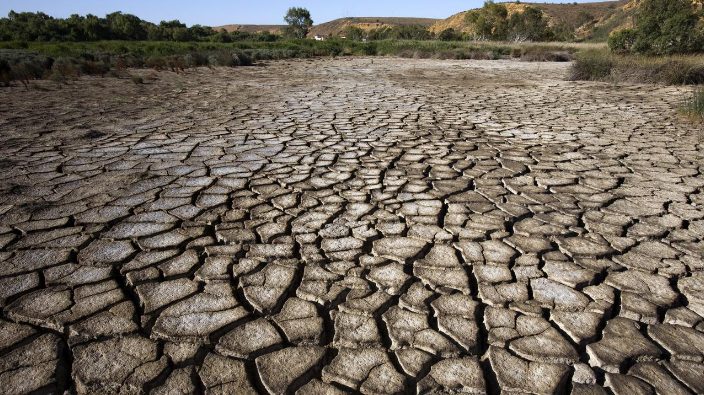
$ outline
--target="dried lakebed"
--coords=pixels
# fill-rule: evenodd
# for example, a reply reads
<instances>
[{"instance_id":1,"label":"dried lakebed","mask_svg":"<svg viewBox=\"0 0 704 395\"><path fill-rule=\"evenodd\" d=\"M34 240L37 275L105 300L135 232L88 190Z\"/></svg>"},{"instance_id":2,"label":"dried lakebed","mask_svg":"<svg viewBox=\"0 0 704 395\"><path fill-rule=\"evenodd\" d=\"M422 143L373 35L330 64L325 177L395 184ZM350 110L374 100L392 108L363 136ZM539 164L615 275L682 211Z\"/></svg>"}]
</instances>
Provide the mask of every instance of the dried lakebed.
<instances>
[{"instance_id":1,"label":"dried lakebed","mask_svg":"<svg viewBox=\"0 0 704 395\"><path fill-rule=\"evenodd\" d=\"M683 88L566 82L566 64L354 58L270 63L263 67L190 71L181 75L164 72L145 86L118 79L85 78L62 87L42 81L44 89L25 91L18 87L0 90L0 386L5 393L49 392L106 393L268 393L279 394L506 392L595 394L704 393L704 207L701 135L676 113Z\"/></svg>"}]
</instances>

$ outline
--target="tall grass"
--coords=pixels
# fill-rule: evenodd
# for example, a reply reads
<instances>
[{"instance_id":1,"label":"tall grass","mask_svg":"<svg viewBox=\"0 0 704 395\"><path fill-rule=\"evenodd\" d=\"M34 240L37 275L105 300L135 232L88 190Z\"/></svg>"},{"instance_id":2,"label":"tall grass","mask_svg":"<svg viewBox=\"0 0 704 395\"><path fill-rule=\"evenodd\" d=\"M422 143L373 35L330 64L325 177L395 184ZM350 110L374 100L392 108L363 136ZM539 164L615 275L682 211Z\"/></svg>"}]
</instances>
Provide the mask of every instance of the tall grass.
<instances>
[{"instance_id":1,"label":"tall grass","mask_svg":"<svg viewBox=\"0 0 704 395\"><path fill-rule=\"evenodd\" d=\"M616 82L649 83L656 83L672 85L693 84L704 84L704 55L655 57L639 55L618 55L605 50L591 50L582 52L577 55L572 67L570 79L575 80L582 80Z\"/></svg>"},{"instance_id":2,"label":"tall grass","mask_svg":"<svg viewBox=\"0 0 704 395\"><path fill-rule=\"evenodd\" d=\"M696 87L693 91L691 96L686 100L685 107L685 111L689 114L701 120L704 120L704 87Z\"/></svg>"}]
</instances>

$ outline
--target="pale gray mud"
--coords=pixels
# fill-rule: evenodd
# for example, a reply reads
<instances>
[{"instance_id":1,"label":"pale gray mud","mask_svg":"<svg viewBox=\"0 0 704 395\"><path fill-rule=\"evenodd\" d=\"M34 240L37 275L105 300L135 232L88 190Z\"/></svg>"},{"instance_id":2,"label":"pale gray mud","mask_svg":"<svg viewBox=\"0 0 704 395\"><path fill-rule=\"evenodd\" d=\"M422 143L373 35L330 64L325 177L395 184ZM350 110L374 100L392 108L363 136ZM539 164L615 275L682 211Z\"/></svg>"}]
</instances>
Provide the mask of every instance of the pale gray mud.
<instances>
[{"instance_id":1,"label":"pale gray mud","mask_svg":"<svg viewBox=\"0 0 704 395\"><path fill-rule=\"evenodd\" d=\"M696 127L676 113L685 89L659 86L567 82L568 64L501 61L455 61L356 58L282 62L256 67L155 74L157 79L141 86L126 79L84 78L61 87L44 81L40 89L0 88L0 387L4 393L50 392L105 393L453 393L668 393L704 393L704 206L701 138Z\"/></svg>"}]
</instances>

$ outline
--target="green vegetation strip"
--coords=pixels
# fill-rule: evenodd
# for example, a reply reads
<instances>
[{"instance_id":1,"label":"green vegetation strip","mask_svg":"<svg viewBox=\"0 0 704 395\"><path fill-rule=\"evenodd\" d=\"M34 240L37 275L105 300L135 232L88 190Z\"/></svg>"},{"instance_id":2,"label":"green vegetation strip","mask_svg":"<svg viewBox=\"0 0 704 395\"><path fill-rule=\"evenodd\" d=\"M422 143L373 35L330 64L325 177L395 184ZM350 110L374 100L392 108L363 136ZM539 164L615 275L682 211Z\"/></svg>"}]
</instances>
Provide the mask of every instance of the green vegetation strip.
<instances>
[{"instance_id":1,"label":"green vegetation strip","mask_svg":"<svg viewBox=\"0 0 704 395\"><path fill-rule=\"evenodd\" d=\"M704 84L704 55L649 56L639 55L625 55L615 54L605 50L591 50L582 52L576 55L576 59L573 64L570 79L575 80L603 81L608 82L657 83L670 85L693 84Z\"/></svg>"},{"instance_id":2,"label":"green vegetation strip","mask_svg":"<svg viewBox=\"0 0 704 395\"><path fill-rule=\"evenodd\" d=\"M269 42L255 41L229 43L199 42L108 41L90 42L0 42L0 84L7 85L12 81L19 81L26 85L32 80L49 78L64 81L82 75L102 75L119 72L124 69L145 67L161 70L181 71L187 68L221 66L231 67L252 65L256 61L324 56L396 56L413 58L464 59L500 59L513 58L529 61L570 61L579 49L595 47L587 44L526 43L521 44L486 42L389 40L366 42L340 39L321 41L299 39Z\"/></svg>"}]
</instances>

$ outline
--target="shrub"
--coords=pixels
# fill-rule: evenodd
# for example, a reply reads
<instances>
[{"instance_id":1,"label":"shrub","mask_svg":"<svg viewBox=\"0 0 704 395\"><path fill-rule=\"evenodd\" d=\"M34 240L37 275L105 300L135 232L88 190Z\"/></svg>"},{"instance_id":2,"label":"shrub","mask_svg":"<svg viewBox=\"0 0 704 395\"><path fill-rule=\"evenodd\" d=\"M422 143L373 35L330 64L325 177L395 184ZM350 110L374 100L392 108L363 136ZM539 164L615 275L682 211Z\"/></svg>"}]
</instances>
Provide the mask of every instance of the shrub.
<instances>
[{"instance_id":1,"label":"shrub","mask_svg":"<svg viewBox=\"0 0 704 395\"><path fill-rule=\"evenodd\" d=\"M51 69L52 71L51 75L51 79L58 82L65 82L71 79L75 79L80 75L79 68L76 64L74 60L69 58L59 58L54 61Z\"/></svg>"},{"instance_id":2,"label":"shrub","mask_svg":"<svg viewBox=\"0 0 704 395\"><path fill-rule=\"evenodd\" d=\"M244 66L248 66L252 65L252 58L244 52L221 51L214 54L209 57L209 64L215 66L231 67Z\"/></svg>"},{"instance_id":3,"label":"shrub","mask_svg":"<svg viewBox=\"0 0 704 395\"><path fill-rule=\"evenodd\" d=\"M52 67L54 63L53 62L42 62L35 59L26 59L12 65L12 74L14 79L22 81L28 81L31 79L39 79L44 77L51 72Z\"/></svg>"},{"instance_id":4,"label":"shrub","mask_svg":"<svg viewBox=\"0 0 704 395\"><path fill-rule=\"evenodd\" d=\"M128 66L126 60L122 57L116 57L114 61L114 67L116 74L122 74L126 70Z\"/></svg>"},{"instance_id":5,"label":"shrub","mask_svg":"<svg viewBox=\"0 0 704 395\"><path fill-rule=\"evenodd\" d=\"M459 41L463 38L461 34L456 32L453 28L449 28L444 30L438 35L438 39L442 41Z\"/></svg>"},{"instance_id":6,"label":"shrub","mask_svg":"<svg viewBox=\"0 0 704 395\"><path fill-rule=\"evenodd\" d=\"M182 56L178 55L174 55L165 58L166 65L171 71L176 72L181 72L185 70L186 66L186 61Z\"/></svg>"},{"instance_id":7,"label":"shrub","mask_svg":"<svg viewBox=\"0 0 704 395\"><path fill-rule=\"evenodd\" d=\"M661 77L658 82L663 82L672 85L689 85L704 84L704 63L697 64L683 60L673 59L674 60L669 60L659 65L658 70Z\"/></svg>"},{"instance_id":8,"label":"shrub","mask_svg":"<svg viewBox=\"0 0 704 395\"><path fill-rule=\"evenodd\" d=\"M609 36L608 41L608 45L610 49L614 52L619 53L626 53L631 52L634 44L637 37L636 32L632 29L625 29L618 31L614 32Z\"/></svg>"},{"instance_id":9,"label":"shrub","mask_svg":"<svg viewBox=\"0 0 704 395\"><path fill-rule=\"evenodd\" d=\"M239 66L250 66L254 63L253 62L250 56L243 52L241 52L237 54L237 56L239 60Z\"/></svg>"},{"instance_id":10,"label":"shrub","mask_svg":"<svg viewBox=\"0 0 704 395\"><path fill-rule=\"evenodd\" d=\"M369 43L365 43L362 48L362 53L365 55L369 56L373 56L377 55L377 47L376 43L371 42Z\"/></svg>"},{"instance_id":11,"label":"shrub","mask_svg":"<svg viewBox=\"0 0 704 395\"><path fill-rule=\"evenodd\" d=\"M685 110L689 113L701 119L704 119L704 88L698 86L692 93L685 105Z\"/></svg>"},{"instance_id":12,"label":"shrub","mask_svg":"<svg viewBox=\"0 0 704 395\"><path fill-rule=\"evenodd\" d=\"M616 52L630 52L655 55L659 55L700 52L704 47L704 30L699 23L700 15L693 5L691 0L643 0L636 16L635 27L631 30L615 32L609 37L609 47Z\"/></svg>"},{"instance_id":13,"label":"shrub","mask_svg":"<svg viewBox=\"0 0 704 395\"><path fill-rule=\"evenodd\" d=\"M9 64L10 63L3 59L0 59L0 84L1 84L6 87L9 86L9 85L12 80L12 70Z\"/></svg>"},{"instance_id":14,"label":"shrub","mask_svg":"<svg viewBox=\"0 0 704 395\"><path fill-rule=\"evenodd\" d=\"M603 51L586 51L577 55L576 60L573 64L570 79L575 80L590 80L639 83L659 83L671 85L696 84L704 84L704 57L690 56L678 56L656 57L637 55L616 55Z\"/></svg>"},{"instance_id":15,"label":"shrub","mask_svg":"<svg viewBox=\"0 0 704 395\"><path fill-rule=\"evenodd\" d=\"M555 29L550 26L547 18L539 8L527 6L524 11L510 14L505 4L497 4L490 0L486 0L482 8L470 11L466 15L466 22L473 26L477 38L497 40L528 41L536 41L569 38L563 31L564 27L556 24Z\"/></svg>"},{"instance_id":16,"label":"shrub","mask_svg":"<svg viewBox=\"0 0 704 395\"><path fill-rule=\"evenodd\" d=\"M332 43L327 49L327 51L330 56L335 57L339 56L343 54L343 50L342 46L338 43Z\"/></svg>"},{"instance_id":17,"label":"shrub","mask_svg":"<svg viewBox=\"0 0 704 395\"><path fill-rule=\"evenodd\" d=\"M528 47L514 49L511 54L511 57L519 57L522 61L537 62L570 62L574 57L570 51L558 48L547 46L536 45Z\"/></svg>"},{"instance_id":18,"label":"shrub","mask_svg":"<svg viewBox=\"0 0 704 395\"><path fill-rule=\"evenodd\" d=\"M164 70L167 66L166 61L163 57L157 56L150 56L152 57L148 57L145 61L145 66L160 71Z\"/></svg>"},{"instance_id":19,"label":"shrub","mask_svg":"<svg viewBox=\"0 0 704 395\"><path fill-rule=\"evenodd\" d=\"M607 79L610 75L613 67L613 60L611 55L603 51L586 51L577 55L576 59L572 66L569 78L571 80L579 80L598 81Z\"/></svg>"},{"instance_id":20,"label":"shrub","mask_svg":"<svg viewBox=\"0 0 704 395\"><path fill-rule=\"evenodd\" d=\"M110 65L104 62L88 61L84 61L81 65L81 73L89 75L98 75L103 76L110 71Z\"/></svg>"},{"instance_id":21,"label":"shrub","mask_svg":"<svg viewBox=\"0 0 704 395\"><path fill-rule=\"evenodd\" d=\"M208 66L208 58L205 54L197 52L193 52L184 56L184 61L187 67L195 67Z\"/></svg>"},{"instance_id":22,"label":"shrub","mask_svg":"<svg viewBox=\"0 0 704 395\"><path fill-rule=\"evenodd\" d=\"M343 36L350 40L355 40L360 41L366 38L366 32L362 29L358 27L354 26L347 26L342 32L342 36Z\"/></svg>"}]
</instances>

